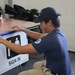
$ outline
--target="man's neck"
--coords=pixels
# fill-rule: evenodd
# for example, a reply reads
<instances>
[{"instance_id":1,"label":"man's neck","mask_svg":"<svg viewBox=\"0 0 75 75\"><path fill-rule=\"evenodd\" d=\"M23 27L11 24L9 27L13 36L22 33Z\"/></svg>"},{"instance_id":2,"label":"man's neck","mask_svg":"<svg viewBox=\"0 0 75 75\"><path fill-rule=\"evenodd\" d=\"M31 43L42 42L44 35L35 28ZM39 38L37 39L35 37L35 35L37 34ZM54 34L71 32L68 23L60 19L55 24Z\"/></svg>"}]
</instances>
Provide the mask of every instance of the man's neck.
<instances>
[{"instance_id":1,"label":"man's neck","mask_svg":"<svg viewBox=\"0 0 75 75\"><path fill-rule=\"evenodd\" d=\"M57 28L59 27L55 27L53 26L49 28L49 32L51 32Z\"/></svg>"}]
</instances>

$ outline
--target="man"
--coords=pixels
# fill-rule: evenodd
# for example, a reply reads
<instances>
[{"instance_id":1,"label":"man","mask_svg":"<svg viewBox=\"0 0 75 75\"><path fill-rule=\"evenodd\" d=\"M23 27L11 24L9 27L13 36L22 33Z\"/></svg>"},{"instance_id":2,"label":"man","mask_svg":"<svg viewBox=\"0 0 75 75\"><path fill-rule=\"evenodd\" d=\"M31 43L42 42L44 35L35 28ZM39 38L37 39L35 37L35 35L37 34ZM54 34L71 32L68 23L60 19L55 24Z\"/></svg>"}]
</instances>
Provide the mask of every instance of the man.
<instances>
[{"instance_id":1,"label":"man","mask_svg":"<svg viewBox=\"0 0 75 75\"><path fill-rule=\"evenodd\" d=\"M58 17L60 14L57 13L55 9L51 7L49 7L42 9L42 10L39 16L38 17L35 21L36 22L40 22L40 26L43 33L43 34L36 32L31 31L26 29L26 30L21 27L17 26L12 27L13 30L23 31L24 32L30 36L31 37L35 39L39 39L38 40L30 44L23 46L17 45L9 42L0 37L0 43L4 44L6 46L15 52L24 54L29 53L44 53L44 54L46 58L46 67L42 65L40 68L30 70L26 71L23 72L18 75L70 75L71 71L70 62L70 60L67 47L67 41L65 36L63 32L61 31L60 26L60 21Z\"/></svg>"}]
</instances>

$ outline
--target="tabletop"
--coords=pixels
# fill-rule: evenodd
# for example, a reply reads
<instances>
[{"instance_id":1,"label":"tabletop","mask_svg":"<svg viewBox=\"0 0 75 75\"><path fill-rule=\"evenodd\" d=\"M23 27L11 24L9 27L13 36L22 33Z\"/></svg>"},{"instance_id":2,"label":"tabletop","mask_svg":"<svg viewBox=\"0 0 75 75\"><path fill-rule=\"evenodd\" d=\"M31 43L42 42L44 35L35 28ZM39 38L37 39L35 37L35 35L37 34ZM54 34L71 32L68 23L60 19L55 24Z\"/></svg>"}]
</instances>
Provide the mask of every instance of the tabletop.
<instances>
[{"instance_id":1,"label":"tabletop","mask_svg":"<svg viewBox=\"0 0 75 75\"><path fill-rule=\"evenodd\" d=\"M38 25L38 23L36 23L28 21L17 20L8 18L4 19L3 18L3 22L4 23L0 24L0 34L2 34L6 32L8 32L12 29L10 28L16 25L23 26L26 28Z\"/></svg>"}]
</instances>

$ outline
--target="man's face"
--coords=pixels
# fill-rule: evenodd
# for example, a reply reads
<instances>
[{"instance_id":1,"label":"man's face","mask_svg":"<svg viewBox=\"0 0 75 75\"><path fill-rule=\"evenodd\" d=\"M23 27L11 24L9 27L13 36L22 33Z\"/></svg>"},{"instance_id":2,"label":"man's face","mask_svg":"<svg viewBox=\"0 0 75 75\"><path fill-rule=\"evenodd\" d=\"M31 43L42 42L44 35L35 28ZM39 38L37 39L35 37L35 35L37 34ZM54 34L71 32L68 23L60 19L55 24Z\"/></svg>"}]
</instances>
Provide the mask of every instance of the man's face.
<instances>
[{"instance_id":1,"label":"man's face","mask_svg":"<svg viewBox=\"0 0 75 75\"><path fill-rule=\"evenodd\" d=\"M49 32L50 25L49 21L48 23L45 23L43 20L40 24L40 29L41 27L42 32L47 33Z\"/></svg>"}]
</instances>

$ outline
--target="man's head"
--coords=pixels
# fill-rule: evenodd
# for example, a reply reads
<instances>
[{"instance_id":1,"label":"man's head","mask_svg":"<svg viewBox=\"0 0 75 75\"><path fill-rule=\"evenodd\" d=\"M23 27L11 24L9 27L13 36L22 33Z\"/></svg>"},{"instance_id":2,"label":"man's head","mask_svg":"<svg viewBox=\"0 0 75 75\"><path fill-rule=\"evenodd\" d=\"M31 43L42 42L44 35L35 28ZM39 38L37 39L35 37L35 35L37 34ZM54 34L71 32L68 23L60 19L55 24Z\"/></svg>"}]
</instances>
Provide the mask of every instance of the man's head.
<instances>
[{"instance_id":1,"label":"man's head","mask_svg":"<svg viewBox=\"0 0 75 75\"><path fill-rule=\"evenodd\" d=\"M58 14L56 10L55 9L51 7L47 7L47 8L42 9L38 17L39 18L37 18L33 21L37 23L40 22L42 25L42 22L46 22L44 23L46 24L50 25L49 24L54 26L56 29L56 27L60 27L60 22L58 18L58 16L60 16L60 14ZM46 31L47 27L46 29L47 25L45 28ZM44 30L44 29L43 28L43 30Z\"/></svg>"}]
</instances>

